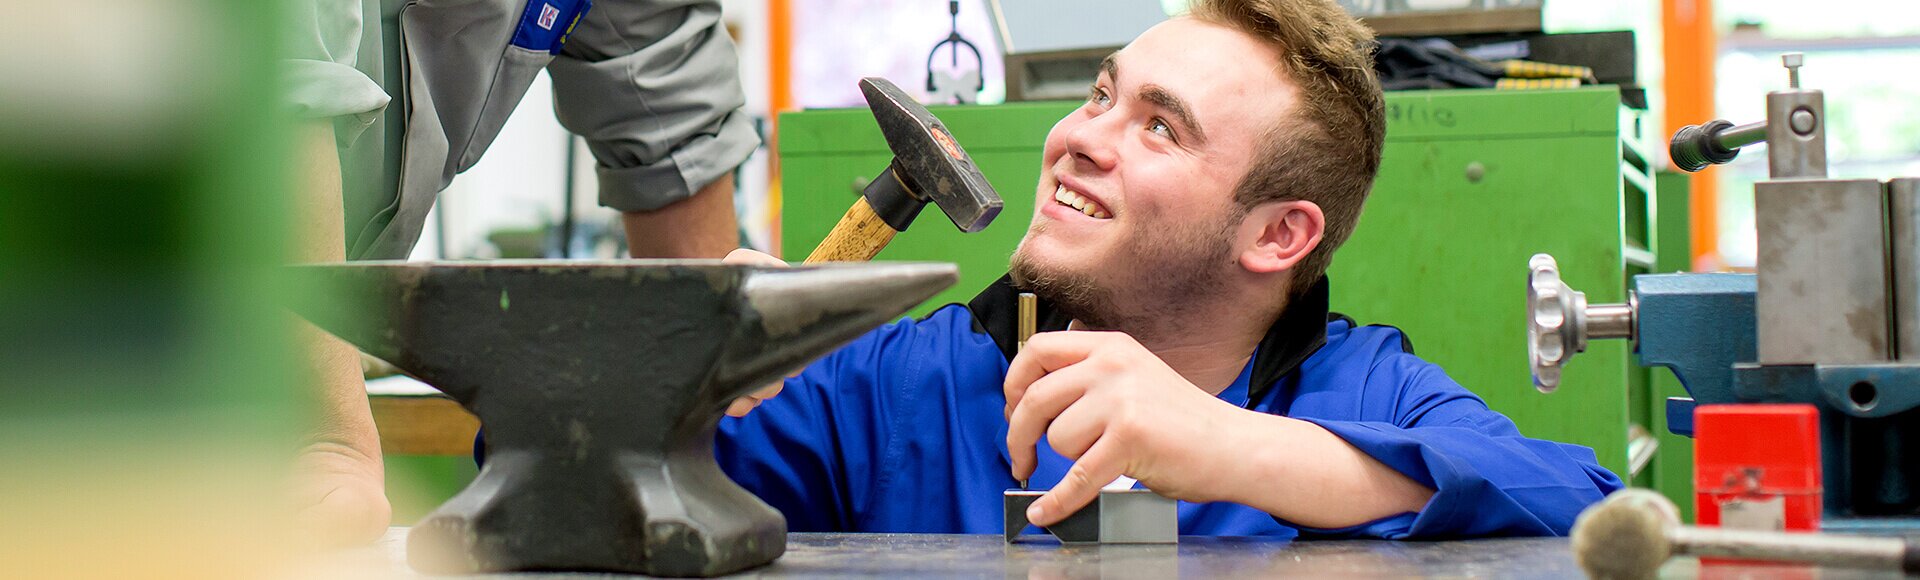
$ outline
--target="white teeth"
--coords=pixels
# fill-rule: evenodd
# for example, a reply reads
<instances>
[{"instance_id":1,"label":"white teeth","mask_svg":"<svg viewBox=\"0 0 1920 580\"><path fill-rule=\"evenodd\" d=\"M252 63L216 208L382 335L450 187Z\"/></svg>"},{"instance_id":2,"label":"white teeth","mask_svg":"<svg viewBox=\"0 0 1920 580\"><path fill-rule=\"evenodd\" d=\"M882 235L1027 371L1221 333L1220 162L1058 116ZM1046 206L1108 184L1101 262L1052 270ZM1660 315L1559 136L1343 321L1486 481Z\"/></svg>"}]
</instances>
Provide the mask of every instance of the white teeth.
<instances>
[{"instance_id":1,"label":"white teeth","mask_svg":"<svg viewBox=\"0 0 1920 580\"><path fill-rule=\"evenodd\" d=\"M1058 186L1054 195L1054 200L1059 203L1071 207L1084 214L1099 219L1107 219L1112 216L1094 201L1078 193L1068 189L1063 185Z\"/></svg>"}]
</instances>

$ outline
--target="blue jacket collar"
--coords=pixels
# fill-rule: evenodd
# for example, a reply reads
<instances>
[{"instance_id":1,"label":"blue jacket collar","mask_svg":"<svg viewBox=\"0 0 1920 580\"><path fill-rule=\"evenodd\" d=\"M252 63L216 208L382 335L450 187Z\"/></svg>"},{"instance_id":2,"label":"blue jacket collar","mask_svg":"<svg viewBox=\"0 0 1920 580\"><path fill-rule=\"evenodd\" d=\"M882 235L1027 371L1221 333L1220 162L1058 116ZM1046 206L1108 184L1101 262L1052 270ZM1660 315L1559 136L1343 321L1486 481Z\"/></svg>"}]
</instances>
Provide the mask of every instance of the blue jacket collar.
<instances>
[{"instance_id":1,"label":"blue jacket collar","mask_svg":"<svg viewBox=\"0 0 1920 580\"><path fill-rule=\"evenodd\" d=\"M1251 375L1241 377L1248 385L1242 400L1234 401L1246 406L1265 397L1278 381L1294 371L1326 342L1327 322L1344 316L1329 313L1329 280L1324 276L1284 310L1257 347L1251 365ZM990 336L1008 360L1013 358L1017 345L1017 290L1009 274L996 281L970 301L967 306L973 317L974 330ZM1071 319L1043 299L1038 303L1036 328L1041 332L1064 330Z\"/></svg>"}]
</instances>

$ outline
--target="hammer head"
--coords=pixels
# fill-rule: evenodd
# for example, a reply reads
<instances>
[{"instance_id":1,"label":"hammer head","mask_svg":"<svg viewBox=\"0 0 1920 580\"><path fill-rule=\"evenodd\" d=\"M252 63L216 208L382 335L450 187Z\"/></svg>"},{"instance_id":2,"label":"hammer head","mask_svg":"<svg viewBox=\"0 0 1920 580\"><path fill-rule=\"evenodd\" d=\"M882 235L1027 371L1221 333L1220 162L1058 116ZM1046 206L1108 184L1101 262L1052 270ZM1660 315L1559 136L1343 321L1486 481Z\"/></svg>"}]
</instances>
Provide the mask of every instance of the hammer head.
<instances>
[{"instance_id":1,"label":"hammer head","mask_svg":"<svg viewBox=\"0 0 1920 580\"><path fill-rule=\"evenodd\" d=\"M894 156L894 173L918 196L937 205L961 231L972 233L983 229L997 216L1003 206L1002 200L964 151L940 122L923 106L889 81L875 77L861 79L859 85Z\"/></svg>"}]
</instances>

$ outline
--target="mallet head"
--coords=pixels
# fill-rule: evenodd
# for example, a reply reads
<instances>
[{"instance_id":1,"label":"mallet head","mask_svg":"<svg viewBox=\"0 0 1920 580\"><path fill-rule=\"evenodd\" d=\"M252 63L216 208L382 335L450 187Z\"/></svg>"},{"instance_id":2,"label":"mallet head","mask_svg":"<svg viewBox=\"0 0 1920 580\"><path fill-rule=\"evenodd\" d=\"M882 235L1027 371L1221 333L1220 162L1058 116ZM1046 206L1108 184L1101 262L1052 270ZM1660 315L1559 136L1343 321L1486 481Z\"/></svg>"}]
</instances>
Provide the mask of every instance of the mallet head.
<instances>
[{"instance_id":1,"label":"mallet head","mask_svg":"<svg viewBox=\"0 0 1920 580\"><path fill-rule=\"evenodd\" d=\"M1571 544L1576 562L1592 578L1599 580L1651 578L1673 553L1672 544L1668 538L1668 530L1679 525L1678 510L1670 500L1655 492L1643 489L1625 489L1614 493L1582 512L1573 526Z\"/></svg>"}]
</instances>

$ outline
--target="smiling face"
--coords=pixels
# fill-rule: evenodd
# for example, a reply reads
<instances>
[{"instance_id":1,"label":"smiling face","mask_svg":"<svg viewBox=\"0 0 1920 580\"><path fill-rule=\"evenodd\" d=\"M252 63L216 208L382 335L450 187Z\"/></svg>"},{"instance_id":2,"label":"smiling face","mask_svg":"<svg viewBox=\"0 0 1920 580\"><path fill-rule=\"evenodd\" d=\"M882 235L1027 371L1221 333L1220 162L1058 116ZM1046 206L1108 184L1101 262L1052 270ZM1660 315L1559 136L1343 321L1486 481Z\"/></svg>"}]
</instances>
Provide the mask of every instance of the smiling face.
<instances>
[{"instance_id":1,"label":"smiling face","mask_svg":"<svg viewBox=\"0 0 1920 580\"><path fill-rule=\"evenodd\" d=\"M1155 26L1106 61L1086 104L1055 124L1046 141L1032 224L1011 265L1017 283L1038 293L1081 321L1100 328L1127 328L1130 322L1166 316L1169 308L1223 287L1219 282L1240 273L1239 246L1255 241L1239 230L1245 214L1234 201L1234 189L1253 164L1261 138L1290 111L1297 91L1282 73L1275 49L1238 30L1189 18L1176 18Z\"/></svg>"}]
</instances>

